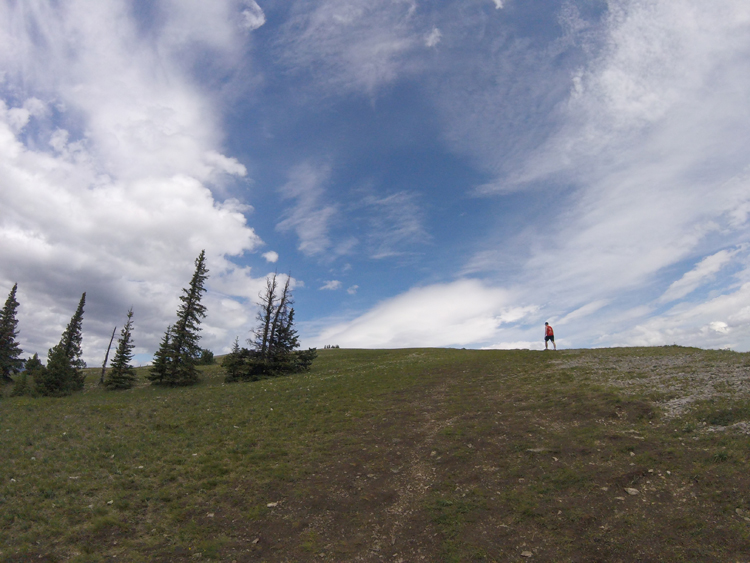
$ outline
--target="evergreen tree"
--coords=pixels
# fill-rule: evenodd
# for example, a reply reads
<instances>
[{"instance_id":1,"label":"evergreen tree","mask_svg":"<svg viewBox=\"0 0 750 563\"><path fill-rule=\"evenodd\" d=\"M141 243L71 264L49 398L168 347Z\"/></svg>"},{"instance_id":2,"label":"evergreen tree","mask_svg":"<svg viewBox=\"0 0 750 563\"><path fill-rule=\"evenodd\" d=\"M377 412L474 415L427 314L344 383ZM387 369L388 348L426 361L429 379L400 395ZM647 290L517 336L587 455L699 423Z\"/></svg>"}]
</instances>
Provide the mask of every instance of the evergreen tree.
<instances>
[{"instance_id":1,"label":"evergreen tree","mask_svg":"<svg viewBox=\"0 0 750 563\"><path fill-rule=\"evenodd\" d=\"M149 381L156 384L164 382L167 377L171 363L172 355L172 332L173 328L170 324L163 337L159 347L154 356L151 368L146 376Z\"/></svg>"},{"instance_id":2,"label":"evergreen tree","mask_svg":"<svg viewBox=\"0 0 750 563\"><path fill-rule=\"evenodd\" d=\"M172 328L171 341L168 347L169 353L165 355L166 367L164 376L159 379L160 382L169 385L190 385L199 382L197 366L201 354L201 350L198 344L201 320L206 317L206 308L201 303L202 294L206 291L204 286L208 271L205 262L205 250L201 252L195 262L196 268L188 288L183 289L183 294L180 298L181 304L177 313L177 321ZM158 376L157 371L154 378L148 377L154 382Z\"/></svg>"},{"instance_id":3,"label":"evergreen tree","mask_svg":"<svg viewBox=\"0 0 750 563\"><path fill-rule=\"evenodd\" d=\"M80 300L78 307L71 320L61 337L60 342L48 352L48 360L46 369L35 380L37 390L41 395L57 396L66 395L83 389L85 375L82 370L87 366L82 357L82 324L86 293L84 292Z\"/></svg>"},{"instance_id":4,"label":"evergreen tree","mask_svg":"<svg viewBox=\"0 0 750 563\"><path fill-rule=\"evenodd\" d=\"M260 295L260 310L257 318L259 323L258 328L253 331L254 339L248 342L253 345L253 349L239 349L237 341L232 351L224 360L222 364L225 370L227 382L242 380L251 381L270 376L274 376L308 370L317 355L315 348L304 351L295 350L299 345L296 331L293 326L294 320L293 300L290 287L290 278L287 278L280 295L276 294L279 286L275 273L272 277L267 279L266 288Z\"/></svg>"},{"instance_id":5,"label":"evergreen tree","mask_svg":"<svg viewBox=\"0 0 750 563\"><path fill-rule=\"evenodd\" d=\"M34 383L37 377L44 372L46 368L39 359L38 355L36 352L33 356L25 361L25 369L15 380L13 388L11 392L11 396L32 396L36 395L36 391Z\"/></svg>"},{"instance_id":6,"label":"evergreen tree","mask_svg":"<svg viewBox=\"0 0 750 563\"><path fill-rule=\"evenodd\" d=\"M137 377L134 367L129 363L132 361L134 345L131 340L132 322L133 313L132 308L128 312L126 325L122 329L117 348L104 384L108 389L128 389L134 386Z\"/></svg>"},{"instance_id":7,"label":"evergreen tree","mask_svg":"<svg viewBox=\"0 0 750 563\"><path fill-rule=\"evenodd\" d=\"M240 353L239 339L236 337L231 350L223 359L221 364L225 371L226 375L225 381L229 382L233 382L240 379L242 363Z\"/></svg>"},{"instance_id":8,"label":"evergreen tree","mask_svg":"<svg viewBox=\"0 0 750 563\"><path fill-rule=\"evenodd\" d=\"M12 375L19 372L23 366L23 361L20 357L22 352L16 339L18 333L17 328L18 322L16 318L16 310L19 305L16 299L17 285L15 283L10 293L0 314L0 382L5 383L13 382Z\"/></svg>"}]
</instances>

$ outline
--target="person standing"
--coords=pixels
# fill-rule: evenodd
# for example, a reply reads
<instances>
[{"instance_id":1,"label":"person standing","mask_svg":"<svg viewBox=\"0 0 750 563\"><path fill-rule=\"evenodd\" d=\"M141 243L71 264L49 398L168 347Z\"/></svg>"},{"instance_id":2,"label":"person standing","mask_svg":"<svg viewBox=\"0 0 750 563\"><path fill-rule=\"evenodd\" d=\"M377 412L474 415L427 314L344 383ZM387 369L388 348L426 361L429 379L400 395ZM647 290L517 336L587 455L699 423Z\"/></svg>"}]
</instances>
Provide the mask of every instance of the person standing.
<instances>
[{"instance_id":1,"label":"person standing","mask_svg":"<svg viewBox=\"0 0 750 563\"><path fill-rule=\"evenodd\" d=\"M545 350L549 349L548 348L548 342L551 341L555 351L556 347L554 336L554 332L552 326L550 326L548 322L545 322Z\"/></svg>"}]
</instances>

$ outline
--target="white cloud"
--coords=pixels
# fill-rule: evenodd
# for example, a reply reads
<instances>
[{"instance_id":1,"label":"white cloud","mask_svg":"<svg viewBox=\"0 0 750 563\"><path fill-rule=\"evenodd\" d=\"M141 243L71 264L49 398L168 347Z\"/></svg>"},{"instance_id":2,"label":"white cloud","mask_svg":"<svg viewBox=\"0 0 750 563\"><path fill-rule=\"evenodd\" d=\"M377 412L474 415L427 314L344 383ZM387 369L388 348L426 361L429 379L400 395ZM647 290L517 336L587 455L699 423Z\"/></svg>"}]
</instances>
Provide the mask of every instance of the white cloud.
<instances>
[{"instance_id":1,"label":"white cloud","mask_svg":"<svg viewBox=\"0 0 750 563\"><path fill-rule=\"evenodd\" d=\"M377 259L385 258L405 253L405 248L418 244L423 244L431 239L424 227L424 214L417 201L417 194L409 192L399 192L391 195L372 195L364 198L363 203L367 207L368 219L370 226L367 241L371 257Z\"/></svg>"},{"instance_id":2,"label":"white cloud","mask_svg":"<svg viewBox=\"0 0 750 563\"><path fill-rule=\"evenodd\" d=\"M661 302L680 300L738 258L728 248L750 238L750 170L745 147L750 146L750 123L746 112L750 83L750 5L742 0L725 0L711 4L692 1L611 2L609 16L597 30L592 30L574 14L566 16L570 33L585 37L563 38L543 52L510 42L503 58L482 60L487 86L464 104L465 85L447 82L442 108L450 128L448 139L499 174L492 190L506 192L544 186L554 194L557 210L498 249L477 251L466 270L491 275L512 288L517 303L559 320L569 342L603 345L680 343L749 349L747 288L735 291L730 280L718 291L727 294L698 305L678 304L665 313L655 313L654 297L670 268L692 257L707 257L664 292ZM469 329L456 336L454 319L436 323L430 311L424 315L436 328L429 330L420 323L423 311L441 310L454 298L433 287L410 290L381 304L356 319L325 330L323 341L352 339L347 345L378 346L541 342L523 322L499 326L491 323L492 304L477 307ZM593 39L578 52L588 56L575 74L566 77L568 100L555 95L560 89L560 69L547 63L566 50L566 42ZM505 97L520 105L519 83L526 99L539 101L541 120L504 101ZM522 75L503 71L520 61L537 70ZM549 123L549 99L556 103L554 128L542 130L542 119ZM534 134L520 139L512 134L518 122ZM408 304L415 295L420 306Z\"/></svg>"},{"instance_id":3,"label":"white cloud","mask_svg":"<svg viewBox=\"0 0 750 563\"><path fill-rule=\"evenodd\" d=\"M425 45L430 48L434 47L440 43L442 36L441 31L435 26L425 37Z\"/></svg>"},{"instance_id":4,"label":"white cloud","mask_svg":"<svg viewBox=\"0 0 750 563\"><path fill-rule=\"evenodd\" d=\"M0 102L0 287L19 282L21 340L26 353L44 352L57 341L83 290L88 292L84 323L84 350L88 359L99 362L113 325L120 324L129 306L134 305L138 352L152 351L177 308L180 288L188 284L198 252L205 248L210 271L208 300L211 304L204 331L206 346L222 346L230 331L253 318L237 300L257 298L249 268L236 267L226 257L254 250L261 242L242 214L249 208L235 200L217 201L209 188L246 174L243 164L221 153L218 111L186 70L195 44L210 45L217 60L234 56L242 42L233 23L234 1L171 3L163 25L150 41L143 41L126 1L89 2L75 1L61 3L47 2L4 4L0 9L0 64L5 70L4 93L27 92L25 102ZM230 287L233 293L219 294Z\"/></svg>"},{"instance_id":5,"label":"white cloud","mask_svg":"<svg viewBox=\"0 0 750 563\"><path fill-rule=\"evenodd\" d=\"M608 340L630 345L657 345L674 344L698 346L706 348L723 348L730 347L736 350L750 350L750 283L746 283L735 290L698 304L683 303L676 305L664 314L648 319L632 328L628 328L610 336Z\"/></svg>"},{"instance_id":6,"label":"white cloud","mask_svg":"<svg viewBox=\"0 0 750 563\"><path fill-rule=\"evenodd\" d=\"M411 289L405 293L381 303L368 312L350 321L341 322L324 329L312 339L313 345L334 341L345 347L377 348L421 346L456 346L469 345L494 340L499 328L505 323L518 322L533 312L533 308L518 306L513 294L506 290L489 287L476 280L460 280L455 282Z\"/></svg>"},{"instance_id":7,"label":"white cloud","mask_svg":"<svg viewBox=\"0 0 750 563\"><path fill-rule=\"evenodd\" d=\"M330 224L338 212L338 206L327 199L324 186L330 176L330 167L321 165L314 165L308 162L299 165L292 169L289 175L289 181L279 189L283 198L294 200L294 204L285 214L283 220L277 224L277 230L284 232L294 231L300 240L298 249L306 255L318 255L329 249L331 244L328 234Z\"/></svg>"},{"instance_id":8,"label":"white cloud","mask_svg":"<svg viewBox=\"0 0 750 563\"><path fill-rule=\"evenodd\" d=\"M612 3L603 49L578 71L568 102L561 108L559 130L504 181L522 190L534 185L562 185L572 195L566 200L559 197L560 209L542 228L520 234L508 247L518 254L481 251L472 259L470 271L519 260L526 262L518 281L529 285L530 302L540 302L543 293L559 311L580 307L590 302L618 301L658 280L666 269L694 255L715 255L664 293L663 302L684 297L729 257L720 250L747 238L749 232L746 211L750 202L750 179L747 156L740 148L750 143L750 120L744 118L747 95L750 91L750 46L750 6L738 0L723 0L720 5L697 2Z\"/></svg>"},{"instance_id":9,"label":"white cloud","mask_svg":"<svg viewBox=\"0 0 750 563\"><path fill-rule=\"evenodd\" d=\"M504 5L504 0L493 0L496 9L502 9Z\"/></svg>"},{"instance_id":10,"label":"white cloud","mask_svg":"<svg viewBox=\"0 0 750 563\"><path fill-rule=\"evenodd\" d=\"M584 305L567 314L562 318L556 321L556 324L564 325L572 321L589 316L593 314L609 303L605 300L598 300Z\"/></svg>"},{"instance_id":11,"label":"white cloud","mask_svg":"<svg viewBox=\"0 0 750 563\"><path fill-rule=\"evenodd\" d=\"M405 56L420 43L419 30L414 27L416 0L326 0L309 4L299 3L294 6L294 12L278 42L280 57L290 66L302 72L313 72L317 82L322 88L340 93L342 89L360 91L372 95L381 85L393 82L407 64Z\"/></svg>"},{"instance_id":12,"label":"white cloud","mask_svg":"<svg viewBox=\"0 0 750 563\"><path fill-rule=\"evenodd\" d=\"M347 293L350 295L354 295L356 294L359 287L358 285L352 285L354 286L350 286L347 290Z\"/></svg>"},{"instance_id":13,"label":"white cloud","mask_svg":"<svg viewBox=\"0 0 750 563\"><path fill-rule=\"evenodd\" d=\"M263 254L262 255L266 260L266 261L271 263L275 263L278 261L279 257L278 253L274 251L270 251Z\"/></svg>"},{"instance_id":14,"label":"white cloud","mask_svg":"<svg viewBox=\"0 0 750 563\"><path fill-rule=\"evenodd\" d=\"M731 250L723 250L704 258L691 270L683 275L680 279L673 282L659 300L662 304L679 299L687 295L705 283L713 279L720 270L730 264L733 257L737 255L741 248Z\"/></svg>"},{"instance_id":15,"label":"white cloud","mask_svg":"<svg viewBox=\"0 0 750 563\"><path fill-rule=\"evenodd\" d=\"M322 290L337 290L341 288L342 286L342 282L338 280L330 280L323 283L325 284L318 289Z\"/></svg>"},{"instance_id":16,"label":"white cloud","mask_svg":"<svg viewBox=\"0 0 750 563\"><path fill-rule=\"evenodd\" d=\"M247 8L242 12L243 20L242 25L247 29L252 31L264 25L266 21L265 15L259 5L253 0L246 0Z\"/></svg>"}]
</instances>

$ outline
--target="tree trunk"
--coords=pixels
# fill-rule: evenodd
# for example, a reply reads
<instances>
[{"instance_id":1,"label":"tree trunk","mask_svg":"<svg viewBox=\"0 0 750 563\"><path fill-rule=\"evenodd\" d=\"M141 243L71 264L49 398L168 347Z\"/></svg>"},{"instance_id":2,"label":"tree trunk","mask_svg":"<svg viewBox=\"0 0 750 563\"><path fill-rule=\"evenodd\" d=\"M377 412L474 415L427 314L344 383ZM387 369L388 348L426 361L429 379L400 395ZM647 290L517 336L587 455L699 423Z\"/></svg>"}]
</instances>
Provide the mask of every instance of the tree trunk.
<instances>
[{"instance_id":1,"label":"tree trunk","mask_svg":"<svg viewBox=\"0 0 750 563\"><path fill-rule=\"evenodd\" d=\"M107 360L108 362L108 357L115 334L116 326L115 326L106 352L104 361L102 367L101 375L99 385L103 384L105 375Z\"/></svg>"}]
</instances>

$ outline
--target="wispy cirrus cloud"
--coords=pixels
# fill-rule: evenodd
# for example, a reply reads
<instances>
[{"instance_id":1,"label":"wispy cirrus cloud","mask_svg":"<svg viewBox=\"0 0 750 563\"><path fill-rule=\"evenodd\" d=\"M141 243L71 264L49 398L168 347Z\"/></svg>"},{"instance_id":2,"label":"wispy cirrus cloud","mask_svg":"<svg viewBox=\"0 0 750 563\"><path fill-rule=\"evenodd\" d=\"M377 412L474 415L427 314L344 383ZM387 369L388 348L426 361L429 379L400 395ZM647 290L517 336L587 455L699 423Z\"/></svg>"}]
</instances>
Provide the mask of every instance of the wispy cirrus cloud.
<instances>
[{"instance_id":1,"label":"wispy cirrus cloud","mask_svg":"<svg viewBox=\"0 0 750 563\"><path fill-rule=\"evenodd\" d=\"M392 82L409 63L406 55L420 43L420 30L415 28L416 0L326 0L312 3L297 3L277 42L279 57L286 65L299 72L311 75L319 88L340 93L341 89L357 91L372 95L380 86Z\"/></svg>"},{"instance_id":2,"label":"wispy cirrus cloud","mask_svg":"<svg viewBox=\"0 0 750 563\"><path fill-rule=\"evenodd\" d=\"M497 180L483 188L484 195L520 193L543 186L551 204L541 214L545 223L530 224L513 238L479 245L466 270L486 276L488 288L512 290L518 302L562 323L567 334L582 344L671 343L675 334L689 342L728 342L741 348L750 348L750 322L731 307L744 311L745 286L737 287L742 273L723 279L720 274L743 267L743 253L732 250L749 238L750 182L746 146L750 145L750 122L745 108L750 82L750 6L740 0L723 0L717 5L688 0L645 3L612 2L602 20L590 20L574 13L563 14L569 33L535 49L519 38L497 36L506 48L497 50L494 66L479 58L491 70L473 69L469 98L455 85L461 74L443 80L442 105L450 142L496 173ZM666 313L658 305L680 300L714 276L712 300L699 305L677 303ZM536 342L535 332L522 323L493 332L500 342ZM680 272L670 280L678 263L699 263L692 272ZM359 330L359 345L383 340ZM552 58L566 54L569 65L551 65ZM423 342L435 345L446 340L436 336ZM532 71L517 74L523 60ZM540 113L527 112L529 103L535 104ZM513 135L519 126L525 128L520 136ZM548 78L534 74L550 70ZM369 320L369 313L353 322Z\"/></svg>"},{"instance_id":3,"label":"wispy cirrus cloud","mask_svg":"<svg viewBox=\"0 0 750 563\"><path fill-rule=\"evenodd\" d=\"M278 190L284 200L293 200L293 205L287 210L276 228L282 233L294 231L299 240L298 250L309 256L321 255L333 245L328 234L332 223L339 212L339 205L331 202L330 197L326 193L325 185L330 176L330 165L317 165L310 162L306 162L296 166L290 171L288 181Z\"/></svg>"},{"instance_id":4,"label":"wispy cirrus cloud","mask_svg":"<svg viewBox=\"0 0 750 563\"><path fill-rule=\"evenodd\" d=\"M682 277L671 284L666 291L659 299L659 303L667 303L684 297L692 292L705 283L714 279L721 270L732 262L732 259L744 249L741 247L730 250L722 250L704 258L691 270L685 273Z\"/></svg>"},{"instance_id":5,"label":"wispy cirrus cloud","mask_svg":"<svg viewBox=\"0 0 750 563\"><path fill-rule=\"evenodd\" d=\"M382 195L370 195L363 200L369 224L367 243L371 250L371 258L380 259L402 254L416 245L423 244L429 241L430 237L424 226L424 213L418 203L418 195L412 192L399 192L394 194Z\"/></svg>"},{"instance_id":6,"label":"wispy cirrus cloud","mask_svg":"<svg viewBox=\"0 0 750 563\"><path fill-rule=\"evenodd\" d=\"M330 280L325 282L324 283L319 289L322 290L329 290L334 291L342 288L342 282L339 280Z\"/></svg>"}]
</instances>

